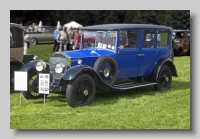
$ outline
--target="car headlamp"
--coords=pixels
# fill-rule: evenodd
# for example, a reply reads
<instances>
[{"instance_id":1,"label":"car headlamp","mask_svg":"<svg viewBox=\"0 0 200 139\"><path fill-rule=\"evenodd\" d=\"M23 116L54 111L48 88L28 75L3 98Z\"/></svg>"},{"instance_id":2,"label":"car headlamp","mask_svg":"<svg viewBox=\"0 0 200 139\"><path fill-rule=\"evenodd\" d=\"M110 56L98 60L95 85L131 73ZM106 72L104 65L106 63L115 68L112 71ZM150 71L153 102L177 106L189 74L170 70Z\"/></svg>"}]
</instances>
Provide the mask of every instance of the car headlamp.
<instances>
[{"instance_id":1,"label":"car headlamp","mask_svg":"<svg viewBox=\"0 0 200 139\"><path fill-rule=\"evenodd\" d=\"M80 59L78 59L78 64L81 65L82 64L82 60Z\"/></svg>"},{"instance_id":2,"label":"car headlamp","mask_svg":"<svg viewBox=\"0 0 200 139\"><path fill-rule=\"evenodd\" d=\"M40 60L38 61L37 61L35 66L37 71L41 71L45 69L46 67L46 63L44 61Z\"/></svg>"},{"instance_id":3,"label":"car headlamp","mask_svg":"<svg viewBox=\"0 0 200 139\"><path fill-rule=\"evenodd\" d=\"M64 71L66 67L65 65L59 62L58 61L55 65L55 71L56 73L60 73L64 72Z\"/></svg>"}]
</instances>

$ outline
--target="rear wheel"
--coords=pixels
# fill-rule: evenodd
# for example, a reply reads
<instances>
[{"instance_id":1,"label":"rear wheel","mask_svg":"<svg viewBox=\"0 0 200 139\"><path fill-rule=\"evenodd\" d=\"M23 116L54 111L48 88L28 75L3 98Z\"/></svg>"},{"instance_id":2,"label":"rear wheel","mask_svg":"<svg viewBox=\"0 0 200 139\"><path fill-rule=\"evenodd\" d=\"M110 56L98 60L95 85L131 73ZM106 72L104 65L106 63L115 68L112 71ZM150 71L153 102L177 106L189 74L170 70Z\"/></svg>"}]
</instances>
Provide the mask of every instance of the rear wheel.
<instances>
[{"instance_id":1,"label":"rear wheel","mask_svg":"<svg viewBox=\"0 0 200 139\"><path fill-rule=\"evenodd\" d=\"M86 74L83 74L81 75L75 79L69 82L68 86L67 84L66 97L67 101L70 106L73 107L89 105L93 102L96 93L96 89L94 81L91 76L90 76Z\"/></svg>"},{"instance_id":2,"label":"rear wheel","mask_svg":"<svg viewBox=\"0 0 200 139\"><path fill-rule=\"evenodd\" d=\"M170 88L172 80L172 74L170 68L166 65L164 65L161 69L158 76L157 83L158 84L154 85L154 89L157 90L166 90Z\"/></svg>"}]
</instances>

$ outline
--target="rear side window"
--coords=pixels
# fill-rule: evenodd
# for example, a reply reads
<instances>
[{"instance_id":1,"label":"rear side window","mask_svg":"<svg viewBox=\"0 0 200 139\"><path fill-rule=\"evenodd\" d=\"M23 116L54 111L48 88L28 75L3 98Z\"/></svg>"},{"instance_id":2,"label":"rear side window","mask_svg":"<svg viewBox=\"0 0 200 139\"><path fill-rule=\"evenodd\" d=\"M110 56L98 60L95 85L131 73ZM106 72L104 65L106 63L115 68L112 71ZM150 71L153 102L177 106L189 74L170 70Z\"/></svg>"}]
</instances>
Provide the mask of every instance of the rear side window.
<instances>
[{"instance_id":1,"label":"rear side window","mask_svg":"<svg viewBox=\"0 0 200 139\"><path fill-rule=\"evenodd\" d=\"M148 48L154 48L154 46L155 40L154 42L155 29L144 29L142 32L142 48L145 48L143 49Z\"/></svg>"},{"instance_id":2,"label":"rear side window","mask_svg":"<svg viewBox=\"0 0 200 139\"><path fill-rule=\"evenodd\" d=\"M158 30L157 41L158 47L168 47L168 31L166 30Z\"/></svg>"},{"instance_id":3,"label":"rear side window","mask_svg":"<svg viewBox=\"0 0 200 139\"><path fill-rule=\"evenodd\" d=\"M10 46L13 45L16 40L16 36L14 35L15 33L14 34L14 29L10 28Z\"/></svg>"},{"instance_id":4,"label":"rear side window","mask_svg":"<svg viewBox=\"0 0 200 139\"><path fill-rule=\"evenodd\" d=\"M24 35L23 30L17 27L10 27L10 48L23 47L24 45Z\"/></svg>"}]
</instances>

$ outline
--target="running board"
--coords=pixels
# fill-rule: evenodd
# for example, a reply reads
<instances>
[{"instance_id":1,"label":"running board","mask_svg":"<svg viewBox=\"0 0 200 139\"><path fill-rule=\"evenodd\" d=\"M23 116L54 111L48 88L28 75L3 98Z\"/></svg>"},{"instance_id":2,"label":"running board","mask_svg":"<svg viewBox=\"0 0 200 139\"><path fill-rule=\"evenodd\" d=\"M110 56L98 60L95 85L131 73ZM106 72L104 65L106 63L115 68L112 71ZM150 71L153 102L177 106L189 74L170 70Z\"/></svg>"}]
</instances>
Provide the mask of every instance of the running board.
<instances>
[{"instance_id":1,"label":"running board","mask_svg":"<svg viewBox=\"0 0 200 139\"><path fill-rule=\"evenodd\" d=\"M128 83L115 85L111 86L115 89L126 89L124 90L129 89L136 88L145 86L154 85L158 83L152 82L144 82L140 83L130 82L132 83Z\"/></svg>"}]
</instances>

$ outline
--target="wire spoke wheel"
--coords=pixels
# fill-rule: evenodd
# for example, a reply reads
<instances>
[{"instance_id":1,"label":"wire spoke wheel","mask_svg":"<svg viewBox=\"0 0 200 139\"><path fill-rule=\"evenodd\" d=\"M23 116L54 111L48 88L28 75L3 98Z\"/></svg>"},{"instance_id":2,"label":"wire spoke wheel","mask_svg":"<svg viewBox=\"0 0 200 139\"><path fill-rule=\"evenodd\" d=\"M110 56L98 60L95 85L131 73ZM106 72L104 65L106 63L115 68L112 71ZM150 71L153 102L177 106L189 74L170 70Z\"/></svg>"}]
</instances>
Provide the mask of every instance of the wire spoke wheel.
<instances>
[{"instance_id":1,"label":"wire spoke wheel","mask_svg":"<svg viewBox=\"0 0 200 139\"><path fill-rule=\"evenodd\" d=\"M69 82L69 84L67 86L66 94L66 98L68 102L68 104L72 107L82 106L89 105L91 104L95 96L96 92L96 87L94 81L91 76L90 76L87 74L82 74L75 79Z\"/></svg>"},{"instance_id":2,"label":"wire spoke wheel","mask_svg":"<svg viewBox=\"0 0 200 139\"><path fill-rule=\"evenodd\" d=\"M103 63L101 68L99 72L101 77L104 81L105 82L108 84L110 84L111 81L112 83L112 79L113 81L115 71L114 66L111 62L107 61Z\"/></svg>"},{"instance_id":3,"label":"wire spoke wheel","mask_svg":"<svg viewBox=\"0 0 200 139\"><path fill-rule=\"evenodd\" d=\"M98 59L97 60L94 65L94 69L103 81L107 84L111 86L114 84L117 78L118 74L118 67L115 61L112 57L106 56L102 57L101 57Z\"/></svg>"},{"instance_id":4,"label":"wire spoke wheel","mask_svg":"<svg viewBox=\"0 0 200 139\"><path fill-rule=\"evenodd\" d=\"M172 75L171 71L167 65L164 65L160 71L158 77L157 81L157 85L156 85L153 87L157 90L166 90L170 88L172 80Z\"/></svg>"},{"instance_id":5,"label":"wire spoke wheel","mask_svg":"<svg viewBox=\"0 0 200 139\"><path fill-rule=\"evenodd\" d=\"M89 98L92 92L91 88L91 84L86 80L82 80L82 82L81 80L75 88L77 89L75 89L74 98L77 104L82 105L87 101L88 101Z\"/></svg>"},{"instance_id":6,"label":"wire spoke wheel","mask_svg":"<svg viewBox=\"0 0 200 139\"><path fill-rule=\"evenodd\" d=\"M37 72L33 70L29 71L28 72L28 91L22 91L22 93L26 99L32 99L43 98L44 96L43 94L39 94L38 91L38 85ZM44 95L48 96L47 94Z\"/></svg>"},{"instance_id":7,"label":"wire spoke wheel","mask_svg":"<svg viewBox=\"0 0 200 139\"><path fill-rule=\"evenodd\" d=\"M37 97L38 97L39 93L38 95L38 88L37 75L34 75L34 77L33 75L29 81L28 86L29 84L29 90L31 95Z\"/></svg>"}]
</instances>

